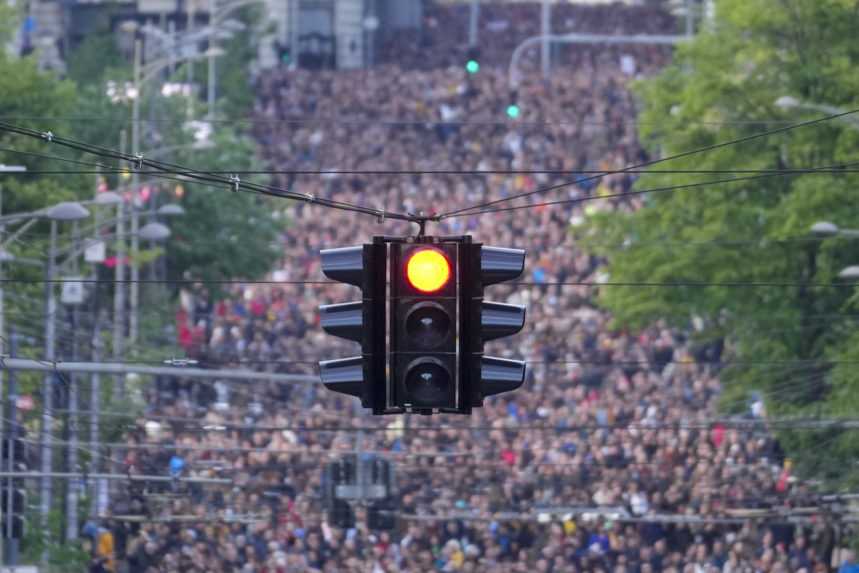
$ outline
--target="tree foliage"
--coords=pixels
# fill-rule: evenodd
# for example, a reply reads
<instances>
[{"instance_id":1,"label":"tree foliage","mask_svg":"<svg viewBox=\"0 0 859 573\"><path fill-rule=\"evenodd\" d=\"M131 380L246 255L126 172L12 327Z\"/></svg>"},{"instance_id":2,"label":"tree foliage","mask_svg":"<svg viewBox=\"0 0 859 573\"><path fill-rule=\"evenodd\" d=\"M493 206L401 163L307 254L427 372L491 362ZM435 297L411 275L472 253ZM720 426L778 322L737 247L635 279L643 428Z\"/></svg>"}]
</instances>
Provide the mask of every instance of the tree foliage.
<instances>
[{"instance_id":1,"label":"tree foliage","mask_svg":"<svg viewBox=\"0 0 859 573\"><path fill-rule=\"evenodd\" d=\"M612 282L791 283L796 286L740 287L716 286L603 288L600 297L619 326L640 327L661 318L687 329L696 317L696 335L701 341L723 339L732 358L760 364L729 367L723 373L725 410L738 411L752 390L764 394L769 415L825 417L854 416L859 409L859 375L848 361L859 359L857 317L858 290L840 283L837 275L846 265L859 264L855 243L843 238L819 239L810 235L811 224L825 219L846 228L859 226L859 203L854 199L859 177L847 172L763 177L753 180L641 195L608 212L593 215L579 232L591 252L604 258ZM859 56L859 47L854 38L859 21L855 3L842 0L721 0L716 7L716 20L693 41L677 48L675 62L656 77L640 83L642 140L654 155L670 155L757 133L822 115L808 108L781 109L774 103L781 97L856 109L859 78L852 70ZM859 125L846 118L794 130L666 163L659 168L711 170L794 169L858 163ZM837 480L847 477L843 456L859 454L859 435L833 430L823 432L786 432L780 437L805 471ZM636 181L636 191L741 175L649 174Z\"/></svg>"}]
</instances>

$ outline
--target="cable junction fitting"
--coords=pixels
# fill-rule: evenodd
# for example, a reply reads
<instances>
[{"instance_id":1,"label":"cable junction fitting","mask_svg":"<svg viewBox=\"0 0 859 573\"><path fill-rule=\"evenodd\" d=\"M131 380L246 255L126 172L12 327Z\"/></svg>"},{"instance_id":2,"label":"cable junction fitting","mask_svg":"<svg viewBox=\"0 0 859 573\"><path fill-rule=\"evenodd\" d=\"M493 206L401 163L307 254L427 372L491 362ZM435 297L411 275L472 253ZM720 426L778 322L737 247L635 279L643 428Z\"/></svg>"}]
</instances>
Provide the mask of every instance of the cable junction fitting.
<instances>
[{"instance_id":1,"label":"cable junction fitting","mask_svg":"<svg viewBox=\"0 0 859 573\"><path fill-rule=\"evenodd\" d=\"M138 171L143 169L144 165L143 164L144 159L143 154L139 153L135 154L134 165L134 169L138 170Z\"/></svg>"},{"instance_id":2,"label":"cable junction fitting","mask_svg":"<svg viewBox=\"0 0 859 573\"><path fill-rule=\"evenodd\" d=\"M239 192L240 185L241 181L238 175L234 174L232 175L231 175L229 179L232 186L232 191L236 193Z\"/></svg>"},{"instance_id":3,"label":"cable junction fitting","mask_svg":"<svg viewBox=\"0 0 859 573\"><path fill-rule=\"evenodd\" d=\"M167 365L182 367L194 365L198 364L197 360L186 358L172 358L162 361Z\"/></svg>"},{"instance_id":4,"label":"cable junction fitting","mask_svg":"<svg viewBox=\"0 0 859 573\"><path fill-rule=\"evenodd\" d=\"M313 203L315 202L315 197L313 194L307 193L305 194L303 194L303 195L308 202Z\"/></svg>"},{"instance_id":5,"label":"cable junction fitting","mask_svg":"<svg viewBox=\"0 0 859 573\"><path fill-rule=\"evenodd\" d=\"M54 134L50 131L46 131L41 133L42 138L49 142L52 142L54 138Z\"/></svg>"}]
</instances>

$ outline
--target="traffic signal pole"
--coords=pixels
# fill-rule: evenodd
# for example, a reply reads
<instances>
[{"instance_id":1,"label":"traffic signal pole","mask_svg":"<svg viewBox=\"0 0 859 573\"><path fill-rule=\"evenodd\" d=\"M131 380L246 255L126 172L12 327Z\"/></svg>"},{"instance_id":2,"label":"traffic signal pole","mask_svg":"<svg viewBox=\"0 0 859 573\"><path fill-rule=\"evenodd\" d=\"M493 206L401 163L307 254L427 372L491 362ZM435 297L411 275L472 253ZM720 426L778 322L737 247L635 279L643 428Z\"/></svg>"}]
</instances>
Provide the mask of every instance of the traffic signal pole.
<instances>
[{"instance_id":1,"label":"traffic signal pole","mask_svg":"<svg viewBox=\"0 0 859 573\"><path fill-rule=\"evenodd\" d=\"M4 438L8 440L9 447L5 448L7 455L2 464L3 469L10 472L14 471L14 445L19 433L17 426L17 377L15 371L9 371L8 384L7 404L4 428ZM12 513L14 490L13 477L7 477L3 479L4 486L3 490L4 494L2 501L2 518L4 522L6 532L11 532L14 518ZM17 557L19 540L9 535L4 535L3 544L3 563L12 566L17 565ZM10 333L9 346L10 357L14 358L17 353L18 336L13 328Z\"/></svg>"}]
</instances>

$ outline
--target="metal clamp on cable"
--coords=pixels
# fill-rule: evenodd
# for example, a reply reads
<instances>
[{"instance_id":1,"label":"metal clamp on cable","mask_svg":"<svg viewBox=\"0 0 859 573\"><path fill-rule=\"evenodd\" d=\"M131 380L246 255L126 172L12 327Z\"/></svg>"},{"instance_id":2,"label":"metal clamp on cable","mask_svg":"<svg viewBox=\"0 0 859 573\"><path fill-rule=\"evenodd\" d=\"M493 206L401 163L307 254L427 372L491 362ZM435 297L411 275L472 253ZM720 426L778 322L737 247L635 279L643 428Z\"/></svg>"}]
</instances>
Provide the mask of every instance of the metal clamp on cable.
<instances>
[{"instance_id":1,"label":"metal clamp on cable","mask_svg":"<svg viewBox=\"0 0 859 573\"><path fill-rule=\"evenodd\" d=\"M232 191L237 193L239 191L240 183L240 179L238 175L234 174L230 176L230 181L232 185Z\"/></svg>"},{"instance_id":2,"label":"metal clamp on cable","mask_svg":"<svg viewBox=\"0 0 859 573\"><path fill-rule=\"evenodd\" d=\"M54 134L50 131L46 131L48 132L42 132L41 136L48 142L52 142L54 138Z\"/></svg>"},{"instance_id":3,"label":"metal clamp on cable","mask_svg":"<svg viewBox=\"0 0 859 573\"><path fill-rule=\"evenodd\" d=\"M385 222L386 216L386 212L384 208L382 208L378 210L378 212L377 223L382 224Z\"/></svg>"},{"instance_id":4,"label":"metal clamp on cable","mask_svg":"<svg viewBox=\"0 0 859 573\"><path fill-rule=\"evenodd\" d=\"M135 154L135 156L134 169L138 170L142 170L144 158L142 154L138 153L139 154Z\"/></svg>"},{"instance_id":5,"label":"metal clamp on cable","mask_svg":"<svg viewBox=\"0 0 859 573\"><path fill-rule=\"evenodd\" d=\"M307 193L303 195L307 201L311 203L314 203L315 201L315 197L313 194Z\"/></svg>"}]
</instances>

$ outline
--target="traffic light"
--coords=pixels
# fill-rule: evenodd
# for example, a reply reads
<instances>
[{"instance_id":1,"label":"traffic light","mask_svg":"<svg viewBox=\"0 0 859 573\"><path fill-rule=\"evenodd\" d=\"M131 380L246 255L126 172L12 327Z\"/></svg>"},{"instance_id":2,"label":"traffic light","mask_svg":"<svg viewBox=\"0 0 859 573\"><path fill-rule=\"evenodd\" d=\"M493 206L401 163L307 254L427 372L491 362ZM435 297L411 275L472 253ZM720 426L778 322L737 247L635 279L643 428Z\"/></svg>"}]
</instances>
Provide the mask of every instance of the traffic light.
<instances>
[{"instance_id":1,"label":"traffic light","mask_svg":"<svg viewBox=\"0 0 859 573\"><path fill-rule=\"evenodd\" d=\"M470 74L475 74L479 72L480 68L480 48L473 46L468 48L466 58L466 63L465 67L467 72Z\"/></svg>"},{"instance_id":2,"label":"traffic light","mask_svg":"<svg viewBox=\"0 0 859 573\"><path fill-rule=\"evenodd\" d=\"M354 527L355 523L354 511L347 501L338 496L338 488L355 482L356 476L355 456L351 455L331 463L326 466L323 472L322 482L323 496L323 503L326 510L329 523L338 527L346 529Z\"/></svg>"},{"instance_id":3,"label":"traffic light","mask_svg":"<svg viewBox=\"0 0 859 573\"><path fill-rule=\"evenodd\" d=\"M4 539L21 539L24 535L26 522L25 517L27 502L27 493L23 486L23 480L19 478L0 478L0 531ZM30 471L29 451L27 445L21 438L2 439L2 450L0 456L4 470L17 473Z\"/></svg>"},{"instance_id":4,"label":"traffic light","mask_svg":"<svg viewBox=\"0 0 859 573\"><path fill-rule=\"evenodd\" d=\"M420 413L431 413L433 409L457 409L458 339L458 281L455 273L459 267L459 243L395 243L391 245L391 283L390 362L392 378L393 402L395 406Z\"/></svg>"},{"instance_id":5,"label":"traffic light","mask_svg":"<svg viewBox=\"0 0 859 573\"><path fill-rule=\"evenodd\" d=\"M506 109L506 113L510 119L517 119L521 112L521 110L518 104L518 90L510 90L509 100L508 98L509 103Z\"/></svg>"},{"instance_id":6,"label":"traffic light","mask_svg":"<svg viewBox=\"0 0 859 573\"><path fill-rule=\"evenodd\" d=\"M396 517L397 505L396 500L391 498L371 503L367 510L367 527L371 530L376 530L391 531L396 529L397 521Z\"/></svg>"},{"instance_id":7,"label":"traffic light","mask_svg":"<svg viewBox=\"0 0 859 573\"><path fill-rule=\"evenodd\" d=\"M373 414L442 412L469 414L473 408L482 406L484 397L518 388L524 381L524 362L483 356L483 342L517 333L524 325L525 307L483 301L483 291L486 286L516 278L523 272L525 252L521 250L489 247L471 241L471 237L421 237L413 238L376 237L371 245L322 251L322 269L328 278L362 287L363 301L321 306L321 326L330 334L361 342L362 356L320 362L322 382L331 390L361 398L363 407L373 408ZM387 267L389 287L386 292L385 271Z\"/></svg>"},{"instance_id":8,"label":"traffic light","mask_svg":"<svg viewBox=\"0 0 859 573\"><path fill-rule=\"evenodd\" d=\"M321 254L323 274L334 280L358 286L362 291L362 301L320 306L320 320L322 328L330 334L361 343L361 356L320 362L320 373L323 384L331 390L360 398L363 407L373 409L374 414L381 414L385 408L385 296L386 245L381 241L360 246L323 250Z\"/></svg>"}]
</instances>

